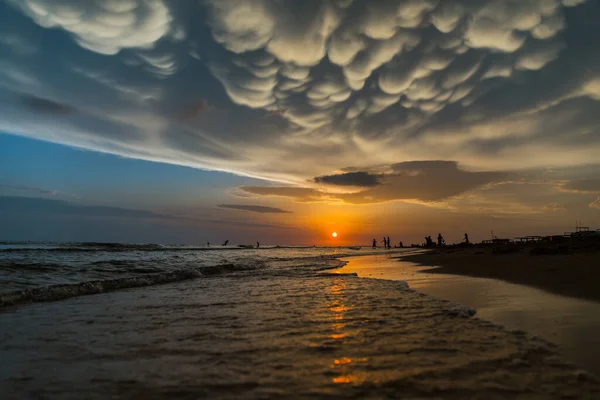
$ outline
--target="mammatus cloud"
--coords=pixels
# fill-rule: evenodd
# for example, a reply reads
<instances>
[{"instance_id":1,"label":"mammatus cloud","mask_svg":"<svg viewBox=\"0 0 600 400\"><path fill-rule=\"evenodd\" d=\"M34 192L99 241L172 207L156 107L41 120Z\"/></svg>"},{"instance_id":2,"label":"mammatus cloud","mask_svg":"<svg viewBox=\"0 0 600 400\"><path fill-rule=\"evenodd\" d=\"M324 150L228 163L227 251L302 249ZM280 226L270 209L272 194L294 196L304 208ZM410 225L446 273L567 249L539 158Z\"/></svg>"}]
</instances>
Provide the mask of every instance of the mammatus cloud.
<instances>
[{"instance_id":1,"label":"mammatus cloud","mask_svg":"<svg viewBox=\"0 0 600 400\"><path fill-rule=\"evenodd\" d=\"M279 208L265 206L251 205L222 204L217 207L238 210L254 212L261 213L291 213L290 211L286 211Z\"/></svg>"},{"instance_id":2,"label":"mammatus cloud","mask_svg":"<svg viewBox=\"0 0 600 400\"><path fill-rule=\"evenodd\" d=\"M347 193L334 193L312 188L278 187L240 187L241 190L257 195L266 196L279 196L288 197L300 202L329 201L336 201L351 204L365 204L378 203L399 200L423 202L438 202L453 196L459 195L473 189L489 184L501 182L509 179L514 175L501 172L471 172L458 169L458 163L453 161L419 161L398 163L385 167L378 167L377 170L383 171L377 184L359 191ZM338 174L328 176L330 182L337 182L336 178L341 178L342 186L346 186L353 173ZM351 186L366 186L357 185L355 180ZM365 172L369 176L379 176L369 174Z\"/></svg>"},{"instance_id":3,"label":"mammatus cloud","mask_svg":"<svg viewBox=\"0 0 600 400\"><path fill-rule=\"evenodd\" d=\"M361 176L331 176L342 165L356 165L355 173L380 174L365 167L391 164L400 160L457 159L463 167L482 172L531 168L566 167L596 162L600 146L600 57L595 47L600 39L600 3L588 0L428 0L416 1L326 0L321 1L219 0L92 0L88 1L12 0L0 6L0 38L0 51L7 55L0 62L0 105L7 116L0 121L2 131L123 156L242 174L298 185L315 178L321 183L342 187ZM386 181L378 185L369 177L358 186L373 189L369 194L347 194L343 201L364 202L364 195L381 199L408 198L438 198L459 193L471 184L435 190L421 188L399 171L386 171ZM80 113L62 111L75 106Z\"/></svg>"},{"instance_id":4,"label":"mammatus cloud","mask_svg":"<svg viewBox=\"0 0 600 400\"><path fill-rule=\"evenodd\" d=\"M11 0L12 3L42 27L63 29L73 35L74 40L82 47L95 52L108 55L117 54L121 49L136 48L151 48L156 41L170 32L172 19L168 8L162 0L145 1L141 0L91 0L70 2L47 0Z\"/></svg>"},{"instance_id":5,"label":"mammatus cloud","mask_svg":"<svg viewBox=\"0 0 600 400\"><path fill-rule=\"evenodd\" d=\"M381 176L368 173L368 172L359 171L357 172L351 172L333 175L325 175L314 178L314 182L338 186L348 186L369 187L376 186L381 184Z\"/></svg>"}]
</instances>

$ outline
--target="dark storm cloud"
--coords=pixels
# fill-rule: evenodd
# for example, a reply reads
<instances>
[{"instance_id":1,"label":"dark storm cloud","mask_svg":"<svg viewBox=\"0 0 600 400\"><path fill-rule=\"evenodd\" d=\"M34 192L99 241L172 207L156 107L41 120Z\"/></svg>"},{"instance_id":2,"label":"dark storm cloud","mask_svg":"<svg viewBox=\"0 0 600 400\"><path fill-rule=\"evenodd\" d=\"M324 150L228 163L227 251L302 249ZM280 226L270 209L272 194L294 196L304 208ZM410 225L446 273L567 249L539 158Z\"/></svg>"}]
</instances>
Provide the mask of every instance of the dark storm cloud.
<instances>
[{"instance_id":1,"label":"dark storm cloud","mask_svg":"<svg viewBox=\"0 0 600 400\"><path fill-rule=\"evenodd\" d=\"M362 171L351 172L340 174L319 176L319 177L314 178L314 182L338 186L348 186L371 187L376 186L381 184L381 175L375 175Z\"/></svg>"},{"instance_id":2,"label":"dark storm cloud","mask_svg":"<svg viewBox=\"0 0 600 400\"><path fill-rule=\"evenodd\" d=\"M253 212L262 213L291 213L290 211L286 211L282 209L278 208L265 206L251 205L222 204L217 207L238 210Z\"/></svg>"},{"instance_id":3,"label":"dark storm cloud","mask_svg":"<svg viewBox=\"0 0 600 400\"><path fill-rule=\"evenodd\" d=\"M237 173L294 184L316 177L340 187L357 180L358 186L372 188L378 198L405 197L408 192L388 190L405 183L421 198L438 198L454 190L426 191L401 174L380 185L367 176L327 176L340 165L354 165L350 173L378 173L364 168L371 165L389 165L398 160L454 159L465 166L487 171L555 166L569 166L594 162L600 149L600 55L596 48L600 38L600 2L589 0L471 0L373 1L368 0L280 1L260 0L102 1L57 2L47 0L9 1L0 6L0 97L0 105L9 115L0 122L2 131L119 155ZM322 194L310 194L303 199L320 198ZM350 195L345 201L364 201Z\"/></svg>"}]
</instances>

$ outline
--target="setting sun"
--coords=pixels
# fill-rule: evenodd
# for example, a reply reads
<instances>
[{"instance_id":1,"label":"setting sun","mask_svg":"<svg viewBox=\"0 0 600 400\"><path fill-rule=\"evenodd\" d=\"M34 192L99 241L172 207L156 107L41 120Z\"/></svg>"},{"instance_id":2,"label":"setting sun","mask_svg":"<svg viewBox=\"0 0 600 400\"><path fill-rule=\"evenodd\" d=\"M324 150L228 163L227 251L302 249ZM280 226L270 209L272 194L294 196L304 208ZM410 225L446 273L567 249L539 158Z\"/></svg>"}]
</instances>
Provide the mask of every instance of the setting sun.
<instances>
[{"instance_id":1,"label":"setting sun","mask_svg":"<svg viewBox=\"0 0 600 400\"><path fill-rule=\"evenodd\" d=\"M332 235L332 237L335 237L333 238L337 237L337 232L333 232Z\"/></svg>"}]
</instances>

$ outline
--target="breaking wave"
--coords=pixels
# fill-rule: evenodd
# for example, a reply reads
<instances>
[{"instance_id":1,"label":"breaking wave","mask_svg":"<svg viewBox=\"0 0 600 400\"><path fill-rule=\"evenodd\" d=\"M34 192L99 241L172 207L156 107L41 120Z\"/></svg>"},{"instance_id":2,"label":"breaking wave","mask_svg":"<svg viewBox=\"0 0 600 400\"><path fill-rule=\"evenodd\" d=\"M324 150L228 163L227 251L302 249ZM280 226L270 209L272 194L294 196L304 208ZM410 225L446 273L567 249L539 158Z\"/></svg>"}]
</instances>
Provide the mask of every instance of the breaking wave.
<instances>
[{"instance_id":1,"label":"breaking wave","mask_svg":"<svg viewBox=\"0 0 600 400\"><path fill-rule=\"evenodd\" d=\"M78 296L96 294L125 289L150 286L198 278L204 276L210 276L255 270L265 265L260 262L244 264L238 264L230 263L185 270L148 274L122 278L88 281L70 284L59 284L5 293L0 293L0 307L4 307L30 303L56 301Z\"/></svg>"}]
</instances>

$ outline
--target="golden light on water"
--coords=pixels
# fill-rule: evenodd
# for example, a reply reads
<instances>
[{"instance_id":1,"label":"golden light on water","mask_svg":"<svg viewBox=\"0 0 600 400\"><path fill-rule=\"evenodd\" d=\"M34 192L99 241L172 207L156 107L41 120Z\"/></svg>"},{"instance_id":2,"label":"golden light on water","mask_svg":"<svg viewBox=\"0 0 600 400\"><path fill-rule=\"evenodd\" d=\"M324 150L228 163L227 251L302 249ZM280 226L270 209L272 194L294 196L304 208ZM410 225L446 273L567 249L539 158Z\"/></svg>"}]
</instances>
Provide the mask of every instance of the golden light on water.
<instances>
[{"instance_id":1,"label":"golden light on water","mask_svg":"<svg viewBox=\"0 0 600 400\"><path fill-rule=\"evenodd\" d=\"M333 238L337 237L337 232L333 232L332 235L332 237L335 237Z\"/></svg>"}]
</instances>

